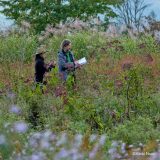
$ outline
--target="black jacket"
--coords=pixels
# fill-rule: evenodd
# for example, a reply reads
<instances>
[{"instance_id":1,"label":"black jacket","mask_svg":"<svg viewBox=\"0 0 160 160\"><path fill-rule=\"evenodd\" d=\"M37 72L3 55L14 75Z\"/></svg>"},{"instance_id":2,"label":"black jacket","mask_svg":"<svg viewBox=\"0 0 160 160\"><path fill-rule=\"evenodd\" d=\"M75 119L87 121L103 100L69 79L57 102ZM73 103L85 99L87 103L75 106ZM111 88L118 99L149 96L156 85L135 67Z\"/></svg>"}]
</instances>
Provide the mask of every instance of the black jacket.
<instances>
[{"instance_id":1,"label":"black jacket","mask_svg":"<svg viewBox=\"0 0 160 160\"><path fill-rule=\"evenodd\" d=\"M43 79L45 72L49 72L53 67L54 66L50 66L47 68L46 64L44 62L44 58L40 57L41 56L36 56L35 63L35 81L41 83L43 83Z\"/></svg>"}]
</instances>

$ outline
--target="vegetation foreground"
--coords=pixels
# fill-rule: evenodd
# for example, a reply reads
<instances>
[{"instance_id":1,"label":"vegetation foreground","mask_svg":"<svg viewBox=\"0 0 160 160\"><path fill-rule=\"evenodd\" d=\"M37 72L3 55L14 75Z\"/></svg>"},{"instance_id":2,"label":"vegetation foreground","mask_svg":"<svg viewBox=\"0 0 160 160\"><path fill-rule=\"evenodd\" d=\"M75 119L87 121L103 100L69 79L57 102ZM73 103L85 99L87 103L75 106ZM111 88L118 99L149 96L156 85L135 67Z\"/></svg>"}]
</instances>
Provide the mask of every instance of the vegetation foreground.
<instances>
[{"instance_id":1,"label":"vegetation foreground","mask_svg":"<svg viewBox=\"0 0 160 160\"><path fill-rule=\"evenodd\" d=\"M96 159L100 160L121 159L153 159L157 160L160 156L159 150L160 145L159 141L160 137L160 76L160 48L158 43L150 36L143 36L134 40L126 36L119 38L108 38L100 33L90 32L80 32L72 34L56 36L47 38L44 43L48 47L47 60L56 59L60 43L64 38L70 39L73 44L73 52L76 58L79 59L85 56L89 63L76 71L77 79L77 88L73 90L71 86L72 80L68 80L66 86L63 86L59 80L57 67L46 75L47 83L44 94L41 93L39 88L35 89L34 82L34 54L39 44L37 36L13 34L5 37L0 37L0 116L0 159L23 160L46 160L50 159L57 160L63 159L68 160L81 160Z\"/></svg>"}]
</instances>

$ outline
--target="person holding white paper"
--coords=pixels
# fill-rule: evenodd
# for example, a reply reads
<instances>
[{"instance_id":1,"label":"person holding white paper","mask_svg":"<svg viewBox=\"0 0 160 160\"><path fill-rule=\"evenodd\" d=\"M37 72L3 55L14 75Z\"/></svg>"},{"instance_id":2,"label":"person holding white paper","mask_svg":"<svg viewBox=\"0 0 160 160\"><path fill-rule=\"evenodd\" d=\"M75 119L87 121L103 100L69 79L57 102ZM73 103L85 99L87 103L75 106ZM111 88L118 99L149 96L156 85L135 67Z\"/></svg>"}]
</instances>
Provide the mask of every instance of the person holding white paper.
<instances>
[{"instance_id":1,"label":"person holding white paper","mask_svg":"<svg viewBox=\"0 0 160 160\"><path fill-rule=\"evenodd\" d=\"M68 77L68 75L70 75L74 77L74 82L76 77L75 74L75 69L80 67L80 64L76 61L72 52L71 51L71 41L66 39L61 43L61 48L58 54L58 63L59 73L62 80L66 81Z\"/></svg>"}]
</instances>

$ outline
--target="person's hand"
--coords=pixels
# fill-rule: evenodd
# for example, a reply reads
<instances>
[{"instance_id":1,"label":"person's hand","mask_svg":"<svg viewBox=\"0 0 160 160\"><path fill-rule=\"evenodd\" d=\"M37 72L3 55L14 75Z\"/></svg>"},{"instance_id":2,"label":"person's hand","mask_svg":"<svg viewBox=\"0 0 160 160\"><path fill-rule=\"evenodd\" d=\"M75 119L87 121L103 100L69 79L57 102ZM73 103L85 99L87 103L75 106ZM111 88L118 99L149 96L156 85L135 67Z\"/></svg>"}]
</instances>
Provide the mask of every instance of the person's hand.
<instances>
[{"instance_id":1,"label":"person's hand","mask_svg":"<svg viewBox=\"0 0 160 160\"><path fill-rule=\"evenodd\" d=\"M75 62L76 68L81 68L81 66L76 60Z\"/></svg>"},{"instance_id":2,"label":"person's hand","mask_svg":"<svg viewBox=\"0 0 160 160\"><path fill-rule=\"evenodd\" d=\"M68 70L72 70L74 66L73 65L72 63L68 63L67 62L66 67Z\"/></svg>"},{"instance_id":3,"label":"person's hand","mask_svg":"<svg viewBox=\"0 0 160 160\"><path fill-rule=\"evenodd\" d=\"M49 64L49 66L53 68L54 67L56 66L56 62L55 61L51 61Z\"/></svg>"},{"instance_id":4,"label":"person's hand","mask_svg":"<svg viewBox=\"0 0 160 160\"><path fill-rule=\"evenodd\" d=\"M78 63L76 67L79 69L83 68L81 67L83 66L79 64Z\"/></svg>"}]
</instances>

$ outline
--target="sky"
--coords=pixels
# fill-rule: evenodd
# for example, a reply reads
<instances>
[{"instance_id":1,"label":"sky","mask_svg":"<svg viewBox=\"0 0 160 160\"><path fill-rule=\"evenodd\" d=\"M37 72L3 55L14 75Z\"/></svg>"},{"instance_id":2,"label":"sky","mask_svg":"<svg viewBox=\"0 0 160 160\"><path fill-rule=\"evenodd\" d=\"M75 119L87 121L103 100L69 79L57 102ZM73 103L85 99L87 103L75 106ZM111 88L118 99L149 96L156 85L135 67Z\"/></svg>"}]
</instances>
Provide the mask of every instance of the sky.
<instances>
[{"instance_id":1,"label":"sky","mask_svg":"<svg viewBox=\"0 0 160 160\"><path fill-rule=\"evenodd\" d=\"M151 12L149 11L154 10L157 15L157 18L160 19L160 0L145 0L147 4L148 3L151 4L150 8L148 12Z\"/></svg>"},{"instance_id":2,"label":"sky","mask_svg":"<svg viewBox=\"0 0 160 160\"><path fill-rule=\"evenodd\" d=\"M156 14L157 15L157 19L159 19L160 21L160 0L145 0L147 4L148 2L150 5L149 9L147 9L145 14L147 15L148 14L153 10ZM0 30L6 28L7 28L13 24L14 23L10 20L7 20L5 16L1 14L0 15Z\"/></svg>"}]
</instances>

